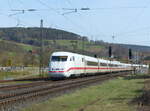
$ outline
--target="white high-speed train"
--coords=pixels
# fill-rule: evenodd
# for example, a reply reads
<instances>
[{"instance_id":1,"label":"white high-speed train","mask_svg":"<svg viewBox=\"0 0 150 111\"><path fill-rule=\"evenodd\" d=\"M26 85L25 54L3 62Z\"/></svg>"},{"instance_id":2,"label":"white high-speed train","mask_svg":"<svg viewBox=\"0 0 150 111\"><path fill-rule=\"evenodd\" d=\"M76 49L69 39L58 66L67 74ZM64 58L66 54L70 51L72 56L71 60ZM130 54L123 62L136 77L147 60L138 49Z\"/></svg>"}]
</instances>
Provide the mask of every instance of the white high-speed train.
<instances>
[{"instance_id":1,"label":"white high-speed train","mask_svg":"<svg viewBox=\"0 0 150 111\"><path fill-rule=\"evenodd\" d=\"M141 65L135 64L130 64L122 63L118 61L112 61L101 59L96 58L79 54L68 52L53 52L50 58L49 69L49 76L52 77L65 77L76 76L83 75L94 74L98 73L98 74L102 73L117 72L125 71L129 71L133 70L133 67L136 68L140 66ZM147 67L146 64L145 67Z\"/></svg>"}]
</instances>

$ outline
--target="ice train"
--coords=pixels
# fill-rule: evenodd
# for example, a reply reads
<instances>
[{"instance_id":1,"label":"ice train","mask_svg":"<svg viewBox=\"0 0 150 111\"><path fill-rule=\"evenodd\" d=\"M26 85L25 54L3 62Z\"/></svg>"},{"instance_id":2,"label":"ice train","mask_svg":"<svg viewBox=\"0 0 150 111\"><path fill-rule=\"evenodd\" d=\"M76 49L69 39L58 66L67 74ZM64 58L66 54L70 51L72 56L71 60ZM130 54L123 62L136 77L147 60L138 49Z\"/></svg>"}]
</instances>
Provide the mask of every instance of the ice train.
<instances>
[{"instance_id":1,"label":"ice train","mask_svg":"<svg viewBox=\"0 0 150 111\"><path fill-rule=\"evenodd\" d=\"M84 55L68 52L53 52L50 58L49 67L49 76L52 77L68 77L75 76L97 74L115 72L130 71L136 68L138 68L142 66L141 65L135 64L130 64L122 63L118 61L113 61L102 59L92 57ZM149 67L147 65L143 65L142 67Z\"/></svg>"}]
</instances>

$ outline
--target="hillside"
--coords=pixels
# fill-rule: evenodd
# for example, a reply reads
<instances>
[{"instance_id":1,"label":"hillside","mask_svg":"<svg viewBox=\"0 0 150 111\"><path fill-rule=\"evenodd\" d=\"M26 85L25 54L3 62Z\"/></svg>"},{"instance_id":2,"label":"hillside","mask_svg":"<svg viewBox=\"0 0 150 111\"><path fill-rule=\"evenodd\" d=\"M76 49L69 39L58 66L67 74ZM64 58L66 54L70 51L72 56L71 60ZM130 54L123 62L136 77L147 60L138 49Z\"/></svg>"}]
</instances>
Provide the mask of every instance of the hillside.
<instances>
[{"instance_id":1,"label":"hillside","mask_svg":"<svg viewBox=\"0 0 150 111\"><path fill-rule=\"evenodd\" d=\"M42 30L43 34L42 35L44 42L44 53L43 51L44 59L44 63L47 67L50 54L54 51L69 51L88 55L93 56L97 55L98 57L107 58L108 58L108 48L111 44L112 48L112 52L115 59L120 60L127 62L128 58L128 50L130 47L133 51L134 58L136 58L135 53L135 52L139 51L137 52L144 54L141 56L146 57L149 55L150 47L144 46L131 45L117 44L112 44L101 41L94 41L90 40L89 41L87 37L81 37L80 35L74 34L74 33L56 29L48 28L43 28ZM30 65L37 66L39 63L39 51L41 43L40 39L41 35L41 29L39 28L21 28L16 27L18 28L0 28L0 66L5 66L16 65L20 66L21 65L26 66Z\"/></svg>"},{"instance_id":2,"label":"hillside","mask_svg":"<svg viewBox=\"0 0 150 111\"><path fill-rule=\"evenodd\" d=\"M130 48L136 51L149 52L150 52L150 46L147 46L137 45L123 44L117 44L121 46L129 49Z\"/></svg>"},{"instance_id":3,"label":"hillside","mask_svg":"<svg viewBox=\"0 0 150 111\"><path fill-rule=\"evenodd\" d=\"M2 40L6 40L24 43L27 44L39 46L40 44L41 29L39 28L24 28L19 27L15 28L0 28L0 37ZM79 35L69 32L65 32L67 31L60 30L49 28L43 28L42 30L43 34L42 35L44 40L54 40L58 39L71 40L81 40L81 37Z\"/></svg>"}]
</instances>

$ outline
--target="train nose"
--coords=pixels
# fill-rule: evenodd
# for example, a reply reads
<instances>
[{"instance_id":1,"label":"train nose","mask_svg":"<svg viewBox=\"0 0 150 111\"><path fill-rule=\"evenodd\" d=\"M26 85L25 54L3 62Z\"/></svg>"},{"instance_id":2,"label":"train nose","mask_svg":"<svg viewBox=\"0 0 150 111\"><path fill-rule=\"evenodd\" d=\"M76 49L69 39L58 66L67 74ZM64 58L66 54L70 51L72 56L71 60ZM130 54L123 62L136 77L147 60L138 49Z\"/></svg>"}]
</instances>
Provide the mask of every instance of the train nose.
<instances>
[{"instance_id":1,"label":"train nose","mask_svg":"<svg viewBox=\"0 0 150 111\"><path fill-rule=\"evenodd\" d=\"M49 75L52 77L65 77L65 72L63 71L49 71Z\"/></svg>"},{"instance_id":2,"label":"train nose","mask_svg":"<svg viewBox=\"0 0 150 111\"><path fill-rule=\"evenodd\" d=\"M65 77L65 73L64 68L58 68L54 67L56 68L52 67L49 71L49 75L52 77Z\"/></svg>"},{"instance_id":3,"label":"train nose","mask_svg":"<svg viewBox=\"0 0 150 111\"><path fill-rule=\"evenodd\" d=\"M65 76L65 62L51 62L49 71L49 75L53 77L61 77Z\"/></svg>"}]
</instances>

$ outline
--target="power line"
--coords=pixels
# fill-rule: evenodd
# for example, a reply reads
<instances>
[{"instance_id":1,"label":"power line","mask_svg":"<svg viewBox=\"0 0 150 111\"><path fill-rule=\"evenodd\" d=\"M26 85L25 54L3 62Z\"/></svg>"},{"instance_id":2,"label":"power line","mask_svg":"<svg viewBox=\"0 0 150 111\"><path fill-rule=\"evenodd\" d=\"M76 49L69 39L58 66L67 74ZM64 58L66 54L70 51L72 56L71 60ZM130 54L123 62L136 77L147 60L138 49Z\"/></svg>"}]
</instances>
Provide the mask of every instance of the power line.
<instances>
[{"instance_id":1,"label":"power line","mask_svg":"<svg viewBox=\"0 0 150 111\"><path fill-rule=\"evenodd\" d=\"M10 8L12 9L8 11L15 12L17 12L9 15L10 16L15 16L20 14L24 14L28 12L34 12L45 11L49 11L49 9L37 9L33 8L27 9L14 9ZM37 13L35 14L41 18L44 18L39 14ZM24 6L23 2L20 0L22 2L19 2L23 5L21 6ZM45 18L44 20L46 21ZM60 10L59 8L58 10ZM18 19L18 21L19 21L19 20Z\"/></svg>"},{"instance_id":2,"label":"power line","mask_svg":"<svg viewBox=\"0 0 150 111\"><path fill-rule=\"evenodd\" d=\"M62 14L57 10L56 10L53 8L52 8L48 5L42 1L40 0L35 0L37 1L41 4L48 8L49 10L53 11L64 18L68 21L73 25L78 28L77 29L81 28L79 29L83 30L84 28L80 25L79 25L76 23L75 23L66 16ZM85 10L87 9L81 8L81 10ZM75 9L70 9L73 10Z\"/></svg>"},{"instance_id":3,"label":"power line","mask_svg":"<svg viewBox=\"0 0 150 111\"><path fill-rule=\"evenodd\" d=\"M129 26L131 26L131 24L136 22L139 18L141 16L142 16L146 8L148 8L148 7L150 3L150 2L149 0L145 7L143 7L141 11L134 17L136 18L134 18L128 23L124 29L128 29ZM124 33L126 32L123 32L116 34L119 35L123 33Z\"/></svg>"},{"instance_id":4,"label":"power line","mask_svg":"<svg viewBox=\"0 0 150 111\"><path fill-rule=\"evenodd\" d=\"M59 13L56 9L52 8L48 5L42 1L40 0L35 0L37 1L41 4L47 7L48 9L53 11L59 14Z\"/></svg>"},{"instance_id":5,"label":"power line","mask_svg":"<svg viewBox=\"0 0 150 111\"><path fill-rule=\"evenodd\" d=\"M78 10L89 10L89 8L62 8L65 10L74 10L70 13L76 12L78 11L78 13L80 16L81 18L81 15L79 11ZM72 7L74 7L70 0L66 0L68 4ZM67 12L69 13L71 12ZM64 13L63 15L65 15ZM89 24L91 24L90 22ZM83 20L83 19L82 18L82 20ZM90 25L90 27L91 27L91 26Z\"/></svg>"},{"instance_id":6,"label":"power line","mask_svg":"<svg viewBox=\"0 0 150 111\"><path fill-rule=\"evenodd\" d=\"M11 11L12 7L10 1L12 0L7 0L9 8L10 8Z\"/></svg>"},{"instance_id":7,"label":"power line","mask_svg":"<svg viewBox=\"0 0 150 111\"><path fill-rule=\"evenodd\" d=\"M72 7L73 7L72 2L71 4L70 0L66 0L67 3Z\"/></svg>"},{"instance_id":8,"label":"power line","mask_svg":"<svg viewBox=\"0 0 150 111\"><path fill-rule=\"evenodd\" d=\"M4 16L12 19L16 21L17 22L15 26L21 26L19 25L26 26L25 24L27 24L31 26L36 27L35 25L31 24L21 20L20 19L15 17L16 16L10 16L6 14L0 12L0 14ZM22 25L22 23L23 23L23 24Z\"/></svg>"},{"instance_id":9,"label":"power line","mask_svg":"<svg viewBox=\"0 0 150 111\"><path fill-rule=\"evenodd\" d=\"M38 9L34 8L36 12L37 11L49 11L50 9L60 14L62 13L58 12L58 10L62 10L66 11L67 10L72 10L83 11L87 10L85 11L99 10L107 10L118 9L122 9L131 8L135 9L139 8L144 9L147 7L119 7L105 8L95 8L84 7L80 8L57 8L43 9ZM16 10L17 11L18 10L19 11L23 10L28 11L26 10L31 11L27 9L13 9L11 5L11 7L10 10L0 10L3 11L12 11ZM47 6L45 7L49 7L49 6L40 1L41 4Z\"/></svg>"},{"instance_id":10,"label":"power line","mask_svg":"<svg viewBox=\"0 0 150 111\"><path fill-rule=\"evenodd\" d=\"M120 9L145 9L146 7L145 6L137 7L131 6L133 7L109 7L105 8L107 7L95 8L89 8L92 10L107 10Z\"/></svg>"},{"instance_id":11,"label":"power line","mask_svg":"<svg viewBox=\"0 0 150 111\"><path fill-rule=\"evenodd\" d=\"M10 12L14 11L17 13L9 14L10 15L2 14L5 16L9 18L11 18L15 20L16 20L17 23L16 23L15 27L22 26L27 26L23 24L20 22L24 22L17 17L11 17L19 14L23 14L27 11L35 11L32 9L25 9L27 10L23 9L13 9L12 5L11 0L7 0L8 4L10 10L4 10L7 11L12 11ZM24 5L22 4L24 3L20 0L18 0L20 4ZM27 23L25 22L25 24L29 24Z\"/></svg>"},{"instance_id":12,"label":"power line","mask_svg":"<svg viewBox=\"0 0 150 111\"><path fill-rule=\"evenodd\" d=\"M19 3L22 4L23 7L23 3L22 0L18 0Z\"/></svg>"},{"instance_id":13,"label":"power line","mask_svg":"<svg viewBox=\"0 0 150 111\"><path fill-rule=\"evenodd\" d=\"M9 15L10 16L12 16L20 14L24 14L26 12L33 12L37 10L35 9L25 9L27 10L23 9L13 9L10 11L17 12Z\"/></svg>"},{"instance_id":14,"label":"power line","mask_svg":"<svg viewBox=\"0 0 150 111\"><path fill-rule=\"evenodd\" d=\"M81 1L85 4L83 5L86 5L87 8L87 0L83 0Z\"/></svg>"},{"instance_id":15,"label":"power line","mask_svg":"<svg viewBox=\"0 0 150 111\"><path fill-rule=\"evenodd\" d=\"M41 2L40 3L48 8L49 9L36 9L33 11L46 11L51 10L55 12L60 15L61 15L68 21L79 29L79 26L81 30L82 29L83 31L83 27L81 25L77 24L71 20L70 21L70 17L69 19L68 17L61 14L58 10L64 10L62 9L67 10L69 9L61 8L52 8L47 4L40 0L37 0ZM89 9L85 8L73 8L69 10L81 10L79 11L86 10L90 10L88 11L92 10L96 10L111 9L119 9L134 8L144 8L144 9L148 7L144 6L144 7L141 6L137 7L117 7L103 8L87 8ZM28 9L23 9L19 11L18 10L18 14L20 14L24 13L28 11ZM19 23L16 24L19 24L20 20L15 20ZM72 2L71 4L70 0L69 1L71 6ZM15 9L9 8L13 10ZM78 14L82 15L79 13L78 13ZM127 32L130 33L132 32Z\"/></svg>"}]
</instances>

